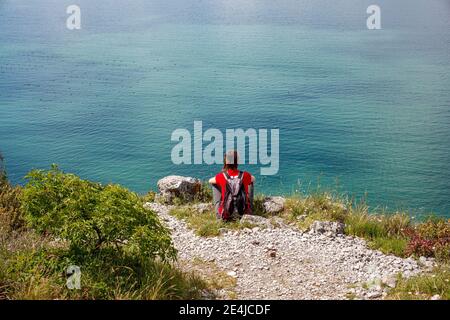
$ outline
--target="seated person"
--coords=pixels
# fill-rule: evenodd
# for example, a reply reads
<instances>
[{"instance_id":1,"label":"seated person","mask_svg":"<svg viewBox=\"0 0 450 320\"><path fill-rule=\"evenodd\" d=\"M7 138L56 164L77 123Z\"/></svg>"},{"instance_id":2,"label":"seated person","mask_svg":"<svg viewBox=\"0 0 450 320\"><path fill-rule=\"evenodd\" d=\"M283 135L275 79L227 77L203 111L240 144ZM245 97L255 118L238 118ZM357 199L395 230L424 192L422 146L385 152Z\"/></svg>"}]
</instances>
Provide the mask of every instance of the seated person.
<instances>
[{"instance_id":1,"label":"seated person","mask_svg":"<svg viewBox=\"0 0 450 320\"><path fill-rule=\"evenodd\" d=\"M238 170L238 152L233 150L224 154L224 162L223 170L214 177L209 180L209 182L213 188L213 199L217 217L226 221L239 218L244 214L251 214L253 206L253 197L255 177L249 173Z\"/></svg>"}]
</instances>

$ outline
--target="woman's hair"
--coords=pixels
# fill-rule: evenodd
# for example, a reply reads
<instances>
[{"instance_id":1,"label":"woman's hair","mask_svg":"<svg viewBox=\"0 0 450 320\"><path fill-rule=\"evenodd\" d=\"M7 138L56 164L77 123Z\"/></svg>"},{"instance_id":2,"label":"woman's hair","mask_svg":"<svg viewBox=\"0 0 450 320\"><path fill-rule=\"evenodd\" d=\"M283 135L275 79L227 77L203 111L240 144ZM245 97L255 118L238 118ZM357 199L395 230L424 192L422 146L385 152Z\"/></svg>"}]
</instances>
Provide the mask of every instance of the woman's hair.
<instances>
[{"instance_id":1,"label":"woman's hair","mask_svg":"<svg viewBox=\"0 0 450 320\"><path fill-rule=\"evenodd\" d=\"M223 165L223 171L230 170L228 169L235 170L238 168L238 153L236 150L233 150L229 151L224 154Z\"/></svg>"}]
</instances>

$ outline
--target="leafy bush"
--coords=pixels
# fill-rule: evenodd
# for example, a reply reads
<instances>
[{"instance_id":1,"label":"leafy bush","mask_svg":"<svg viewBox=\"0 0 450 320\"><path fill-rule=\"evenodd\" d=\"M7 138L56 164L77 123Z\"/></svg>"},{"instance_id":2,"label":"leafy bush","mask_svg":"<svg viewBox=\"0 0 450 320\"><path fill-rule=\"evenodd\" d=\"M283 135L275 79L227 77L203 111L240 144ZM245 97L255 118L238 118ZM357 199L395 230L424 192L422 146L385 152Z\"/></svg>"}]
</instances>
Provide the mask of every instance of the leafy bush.
<instances>
[{"instance_id":1,"label":"leafy bush","mask_svg":"<svg viewBox=\"0 0 450 320\"><path fill-rule=\"evenodd\" d=\"M410 239L407 249L407 253L419 256L435 257L441 261L450 261L450 220L444 220L431 217L424 222L416 225L415 228L412 228L407 232Z\"/></svg>"},{"instance_id":2,"label":"leafy bush","mask_svg":"<svg viewBox=\"0 0 450 320\"><path fill-rule=\"evenodd\" d=\"M141 197L141 198L144 203L150 202L154 202L156 198L156 193L154 191L150 191L145 195Z\"/></svg>"},{"instance_id":3,"label":"leafy bush","mask_svg":"<svg viewBox=\"0 0 450 320\"><path fill-rule=\"evenodd\" d=\"M61 296L64 289L65 280L63 276L63 271L67 266L62 265L60 259L55 255L47 252L41 248L37 249L28 244L27 248L15 251L7 251L4 247L0 248L0 299L55 299Z\"/></svg>"},{"instance_id":4,"label":"leafy bush","mask_svg":"<svg viewBox=\"0 0 450 320\"><path fill-rule=\"evenodd\" d=\"M20 206L21 187L13 187L7 184L0 187L0 221L1 229L5 232L9 233L15 230L22 230L25 224Z\"/></svg>"},{"instance_id":5,"label":"leafy bush","mask_svg":"<svg viewBox=\"0 0 450 320\"><path fill-rule=\"evenodd\" d=\"M24 222L22 213L20 209L20 201L21 187L12 187L7 178L6 171L3 164L3 159L0 153L0 231L4 233L9 233L15 230L21 230L24 226Z\"/></svg>"},{"instance_id":6,"label":"leafy bush","mask_svg":"<svg viewBox=\"0 0 450 320\"><path fill-rule=\"evenodd\" d=\"M213 295L205 282L195 274L182 272L168 261L175 259L176 252L172 245L169 232L162 226L154 213L143 208L142 200L135 194L117 185L102 185L83 180L74 175L64 173L54 166L48 171L33 170L27 177L28 183L18 198L28 223L34 228L7 235L0 233L0 299L197 299ZM67 290L64 272L69 265L78 265L81 269L81 290Z\"/></svg>"},{"instance_id":7,"label":"leafy bush","mask_svg":"<svg viewBox=\"0 0 450 320\"><path fill-rule=\"evenodd\" d=\"M117 250L150 259L158 257L164 260L171 260L177 255L173 247L169 232L160 223L154 212L144 209L141 199L135 194L122 187L115 185L103 186L99 184L83 180L72 174L63 173L55 165L49 171L35 170L27 175L28 183L24 188L21 198L22 208L26 218L32 227L42 234L50 234L68 241L72 250L90 253L97 250L114 246Z\"/></svg>"},{"instance_id":8,"label":"leafy bush","mask_svg":"<svg viewBox=\"0 0 450 320\"><path fill-rule=\"evenodd\" d=\"M436 217L430 217L422 223L416 226L416 230L419 235L424 238L431 239L438 239L444 241L450 241L450 220L446 220L440 219Z\"/></svg>"}]
</instances>

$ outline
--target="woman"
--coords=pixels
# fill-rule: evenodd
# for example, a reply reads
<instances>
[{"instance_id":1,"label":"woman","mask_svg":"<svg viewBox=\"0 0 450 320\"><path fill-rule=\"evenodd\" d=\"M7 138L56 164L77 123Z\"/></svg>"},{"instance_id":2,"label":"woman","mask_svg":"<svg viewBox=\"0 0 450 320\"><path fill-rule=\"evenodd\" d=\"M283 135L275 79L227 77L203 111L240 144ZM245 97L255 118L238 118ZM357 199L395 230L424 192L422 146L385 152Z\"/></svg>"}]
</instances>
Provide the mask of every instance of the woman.
<instances>
[{"instance_id":1,"label":"woman","mask_svg":"<svg viewBox=\"0 0 450 320\"><path fill-rule=\"evenodd\" d=\"M226 220L230 220L242 216L242 214L251 214L253 206L253 196L255 177L247 172L238 171L238 152L233 150L224 154L224 165L222 171L208 181L213 187L213 199L217 217Z\"/></svg>"}]
</instances>

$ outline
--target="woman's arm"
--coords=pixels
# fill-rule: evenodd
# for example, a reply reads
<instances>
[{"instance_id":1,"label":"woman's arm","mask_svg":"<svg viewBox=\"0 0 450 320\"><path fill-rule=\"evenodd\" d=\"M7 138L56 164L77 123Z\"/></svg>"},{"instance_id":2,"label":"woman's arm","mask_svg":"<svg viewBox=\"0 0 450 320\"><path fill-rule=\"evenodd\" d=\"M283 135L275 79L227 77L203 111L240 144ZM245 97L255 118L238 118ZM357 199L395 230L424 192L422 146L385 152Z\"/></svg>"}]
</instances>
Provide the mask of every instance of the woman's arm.
<instances>
[{"instance_id":1,"label":"woman's arm","mask_svg":"<svg viewBox=\"0 0 450 320\"><path fill-rule=\"evenodd\" d=\"M252 174L251 176L251 182L254 183L256 179L255 178Z\"/></svg>"},{"instance_id":2,"label":"woman's arm","mask_svg":"<svg viewBox=\"0 0 450 320\"><path fill-rule=\"evenodd\" d=\"M210 178L208 182L210 183L208 184L216 184L216 180L215 177L211 177L213 178Z\"/></svg>"}]
</instances>

